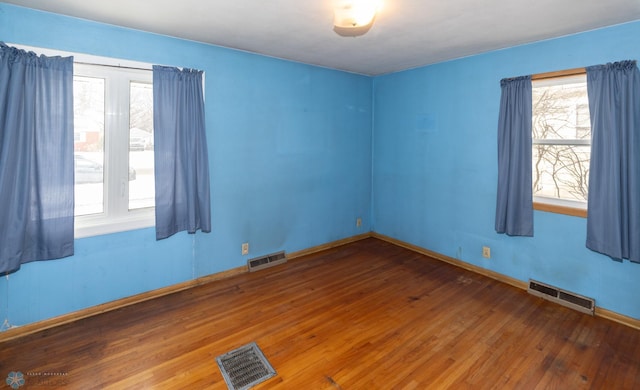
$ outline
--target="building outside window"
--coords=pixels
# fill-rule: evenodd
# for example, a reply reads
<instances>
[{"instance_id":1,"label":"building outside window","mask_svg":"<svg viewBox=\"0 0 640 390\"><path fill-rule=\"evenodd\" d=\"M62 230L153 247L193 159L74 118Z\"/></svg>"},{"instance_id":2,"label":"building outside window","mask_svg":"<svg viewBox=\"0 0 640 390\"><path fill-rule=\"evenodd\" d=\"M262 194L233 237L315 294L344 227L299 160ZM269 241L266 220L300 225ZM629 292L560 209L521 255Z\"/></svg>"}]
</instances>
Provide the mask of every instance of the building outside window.
<instances>
[{"instance_id":1,"label":"building outside window","mask_svg":"<svg viewBox=\"0 0 640 390\"><path fill-rule=\"evenodd\" d=\"M154 225L155 184L154 179L153 102L152 71L110 66L74 64L74 127L75 197L76 237L80 237L126 230Z\"/></svg>"},{"instance_id":2,"label":"building outside window","mask_svg":"<svg viewBox=\"0 0 640 390\"><path fill-rule=\"evenodd\" d=\"M532 148L532 176L534 204L545 204L587 211L587 207L591 136L590 118L587 91L586 74L549 78L532 81Z\"/></svg>"}]
</instances>

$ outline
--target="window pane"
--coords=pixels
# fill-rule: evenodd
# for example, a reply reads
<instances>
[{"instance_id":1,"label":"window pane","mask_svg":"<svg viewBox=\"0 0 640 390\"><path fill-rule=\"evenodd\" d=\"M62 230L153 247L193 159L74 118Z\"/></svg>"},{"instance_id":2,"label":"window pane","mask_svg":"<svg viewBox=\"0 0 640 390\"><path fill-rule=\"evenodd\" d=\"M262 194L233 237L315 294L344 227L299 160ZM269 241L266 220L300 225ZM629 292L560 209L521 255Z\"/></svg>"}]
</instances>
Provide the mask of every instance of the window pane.
<instances>
[{"instance_id":1,"label":"window pane","mask_svg":"<svg viewBox=\"0 0 640 390\"><path fill-rule=\"evenodd\" d=\"M104 104L105 88L104 79L79 76L74 76L74 151L75 173L75 216L102 213L104 209L103 203L104 195L103 177L104 155Z\"/></svg>"},{"instance_id":2,"label":"window pane","mask_svg":"<svg viewBox=\"0 0 640 390\"><path fill-rule=\"evenodd\" d=\"M533 105L532 113L533 121L533 139L590 139L590 125L588 105L588 99L585 81L556 85L551 85L539 87L534 86L532 91Z\"/></svg>"},{"instance_id":3,"label":"window pane","mask_svg":"<svg viewBox=\"0 0 640 390\"><path fill-rule=\"evenodd\" d=\"M583 202L587 202L591 133L586 82L586 75L569 78L560 78L549 80L533 85L532 95L533 139L534 140L532 158L533 195L536 196Z\"/></svg>"},{"instance_id":4,"label":"window pane","mask_svg":"<svg viewBox=\"0 0 640 390\"><path fill-rule=\"evenodd\" d=\"M590 151L590 146L544 145L534 145L533 150L533 195L570 200L587 201Z\"/></svg>"},{"instance_id":5,"label":"window pane","mask_svg":"<svg viewBox=\"0 0 640 390\"><path fill-rule=\"evenodd\" d=\"M151 84L138 82L130 82L130 121L129 144L129 210L151 207L155 205L154 161L153 128L153 92Z\"/></svg>"}]
</instances>

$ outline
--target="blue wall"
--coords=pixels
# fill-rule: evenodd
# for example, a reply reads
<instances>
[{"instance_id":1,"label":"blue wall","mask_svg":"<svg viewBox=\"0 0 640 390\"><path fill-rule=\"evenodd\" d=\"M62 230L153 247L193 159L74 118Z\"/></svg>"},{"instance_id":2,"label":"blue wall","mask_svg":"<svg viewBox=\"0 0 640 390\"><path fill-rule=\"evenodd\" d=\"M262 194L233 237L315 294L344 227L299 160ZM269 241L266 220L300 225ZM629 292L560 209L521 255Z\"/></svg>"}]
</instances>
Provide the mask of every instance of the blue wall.
<instances>
[{"instance_id":1,"label":"blue wall","mask_svg":"<svg viewBox=\"0 0 640 390\"><path fill-rule=\"evenodd\" d=\"M0 40L18 44L204 70L207 130L212 190L212 234L179 234L162 241L155 241L154 228L76 240L75 255L64 259L26 264L17 272L0 279L0 322L7 318L12 325L22 325L124 297L244 265L247 258L282 250L292 252L370 231L372 94L372 83L369 77L305 65L189 41L111 26L0 3ZM242 242L250 242L250 256L241 256ZM363 225L356 228L357 217L362 217Z\"/></svg>"},{"instance_id":2,"label":"blue wall","mask_svg":"<svg viewBox=\"0 0 640 390\"><path fill-rule=\"evenodd\" d=\"M241 242L250 242L251 257L280 250L292 252L372 230L524 281L532 277L597 299L598 306L640 319L640 265L616 261L587 250L584 245L586 221L581 218L535 212L535 238L514 238L497 235L493 229L496 191L496 134L501 78L570 68L640 57L640 22L499 51L374 78L325 69L182 40L35 11L0 3L0 41L161 64L198 68L205 71L207 129L211 176L213 233L178 234L166 240L156 242L153 228L76 240L76 256L53 261L25 264L20 271L0 280L0 320L21 325L243 265L248 257L239 255ZM481 258L481 246L491 246L492 260ZM363 226L356 229L355 218L363 217Z\"/></svg>"},{"instance_id":3,"label":"blue wall","mask_svg":"<svg viewBox=\"0 0 640 390\"><path fill-rule=\"evenodd\" d=\"M374 78L373 183L372 223L374 231L525 281L532 278L594 298L599 306L640 320L640 264L615 261L585 249L586 219L535 211L534 220L535 238L516 238L495 234L494 224L497 178L497 125L501 78L573 68L626 59L640 59L640 22L636 22L614 27L484 54ZM491 260L482 258L482 245L491 247Z\"/></svg>"}]
</instances>

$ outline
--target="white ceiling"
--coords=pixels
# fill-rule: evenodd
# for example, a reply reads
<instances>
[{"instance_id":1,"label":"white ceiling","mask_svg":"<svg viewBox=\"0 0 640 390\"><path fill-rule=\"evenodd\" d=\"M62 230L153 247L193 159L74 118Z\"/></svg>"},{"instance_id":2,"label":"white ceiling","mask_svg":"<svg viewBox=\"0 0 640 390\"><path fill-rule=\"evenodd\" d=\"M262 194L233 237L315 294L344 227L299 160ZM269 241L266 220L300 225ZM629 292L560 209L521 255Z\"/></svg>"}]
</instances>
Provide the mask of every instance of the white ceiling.
<instances>
[{"instance_id":1,"label":"white ceiling","mask_svg":"<svg viewBox=\"0 0 640 390\"><path fill-rule=\"evenodd\" d=\"M290 60L369 75L383 74L535 41L561 36L640 19L640 0L383 0L383 7L370 31L364 37L341 37L332 30L333 12L333 0L114 0L102 1L80 0L3 0L4 2L131 28L218 45Z\"/></svg>"}]
</instances>

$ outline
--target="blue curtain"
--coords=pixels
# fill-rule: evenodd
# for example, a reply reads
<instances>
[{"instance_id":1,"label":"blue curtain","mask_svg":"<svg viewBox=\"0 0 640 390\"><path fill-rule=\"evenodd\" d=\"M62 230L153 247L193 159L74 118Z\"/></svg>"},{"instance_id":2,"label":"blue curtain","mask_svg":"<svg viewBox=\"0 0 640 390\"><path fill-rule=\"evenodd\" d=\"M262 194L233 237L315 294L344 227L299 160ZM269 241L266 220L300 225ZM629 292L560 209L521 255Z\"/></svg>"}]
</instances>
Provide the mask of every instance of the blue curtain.
<instances>
[{"instance_id":1,"label":"blue curtain","mask_svg":"<svg viewBox=\"0 0 640 390\"><path fill-rule=\"evenodd\" d=\"M628 259L635 262L640 262L640 74L635 61L624 61L616 63L587 67L587 84L592 131L586 246L592 250L605 254L616 259Z\"/></svg>"},{"instance_id":2,"label":"blue curtain","mask_svg":"<svg viewBox=\"0 0 640 390\"><path fill-rule=\"evenodd\" d=\"M0 273L8 273L17 270L21 264L37 260L45 260L65 257L74 254L74 210L73 109L73 58L47 57L10 47L0 42Z\"/></svg>"},{"instance_id":3,"label":"blue curtain","mask_svg":"<svg viewBox=\"0 0 640 390\"><path fill-rule=\"evenodd\" d=\"M514 236L533 236L532 170L532 87L530 75L521 77L501 80L501 96L498 129L498 181L495 230L499 233L504 233Z\"/></svg>"},{"instance_id":4,"label":"blue curtain","mask_svg":"<svg viewBox=\"0 0 640 390\"><path fill-rule=\"evenodd\" d=\"M154 119L154 136L156 203L156 239L164 239L182 230L193 234L199 229L204 232L211 232L209 175L202 79L202 72L190 69L181 70L171 67L153 66Z\"/></svg>"}]
</instances>

